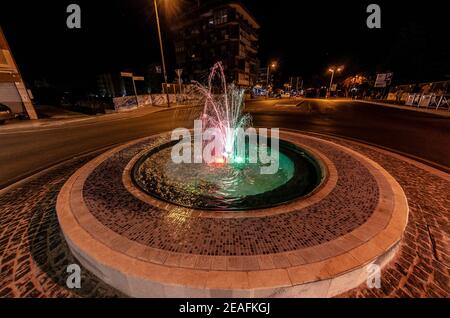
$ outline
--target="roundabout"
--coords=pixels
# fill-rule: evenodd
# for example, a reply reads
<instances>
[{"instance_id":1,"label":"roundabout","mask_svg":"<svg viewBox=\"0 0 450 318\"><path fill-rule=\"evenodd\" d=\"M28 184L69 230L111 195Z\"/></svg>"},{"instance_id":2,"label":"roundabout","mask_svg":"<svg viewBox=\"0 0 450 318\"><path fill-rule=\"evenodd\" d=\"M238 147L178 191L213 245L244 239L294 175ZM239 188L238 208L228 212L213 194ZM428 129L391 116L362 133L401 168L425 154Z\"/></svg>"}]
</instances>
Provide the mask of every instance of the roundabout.
<instances>
[{"instance_id":1,"label":"roundabout","mask_svg":"<svg viewBox=\"0 0 450 318\"><path fill-rule=\"evenodd\" d=\"M81 264L101 280L131 297L333 297L365 283L370 274L369 267L373 264L383 267L395 256L408 220L408 204L405 194L396 180L376 162L364 155L344 145L310 135L290 132L281 130L280 139L306 151L318 164L323 173L318 186L307 194L269 207L228 211L188 207L153 196L137 185L132 176L137 163L156 147L170 140L167 133L133 141L104 153L78 169L67 181L59 193L56 208L61 229L71 251Z\"/></svg>"},{"instance_id":2,"label":"roundabout","mask_svg":"<svg viewBox=\"0 0 450 318\"><path fill-rule=\"evenodd\" d=\"M253 1L117 1L107 8L86 1L82 14L89 13L82 30L68 31L62 6L48 10L39 4L26 10L9 0L0 31L0 298L157 298L151 312L160 307L166 314L188 312L212 316L230 312L264 313L264 309L252 305L267 305L265 313L276 315L279 309L292 311L277 298L450 298L450 109L449 46L440 45L438 50L425 49L428 43L441 43L447 32L445 9L431 5L416 8L383 4L383 31L368 30L372 16L359 6L313 2L295 6ZM342 45L342 36L326 36L331 29L335 35L351 33L352 40ZM107 302L130 311L120 301ZM101 11L101 19L91 19ZM301 301L286 301L295 306Z\"/></svg>"}]
</instances>

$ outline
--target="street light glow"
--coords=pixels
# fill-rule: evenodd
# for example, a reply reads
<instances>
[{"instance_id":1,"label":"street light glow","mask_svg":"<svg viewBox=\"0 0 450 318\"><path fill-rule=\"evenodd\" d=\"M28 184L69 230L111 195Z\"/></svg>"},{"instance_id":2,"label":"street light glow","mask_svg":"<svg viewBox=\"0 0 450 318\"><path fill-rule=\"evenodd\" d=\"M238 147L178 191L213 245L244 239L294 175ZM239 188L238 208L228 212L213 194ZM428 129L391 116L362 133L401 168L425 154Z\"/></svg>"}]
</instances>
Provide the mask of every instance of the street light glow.
<instances>
[{"instance_id":1,"label":"street light glow","mask_svg":"<svg viewBox=\"0 0 450 318\"><path fill-rule=\"evenodd\" d=\"M344 66L337 67L337 69L335 66L331 67L327 70L332 73L337 72L341 72L344 68Z\"/></svg>"},{"instance_id":2,"label":"street light glow","mask_svg":"<svg viewBox=\"0 0 450 318\"><path fill-rule=\"evenodd\" d=\"M163 10L166 16L173 17L180 13L183 5L183 0L157 0L158 4L160 4L163 8Z\"/></svg>"},{"instance_id":3,"label":"street light glow","mask_svg":"<svg viewBox=\"0 0 450 318\"><path fill-rule=\"evenodd\" d=\"M337 69L335 66L331 67L328 70L331 74L330 84L328 90L328 94L332 95L331 94L331 92L333 81L334 75L336 71L340 73L343 70L344 66L337 67Z\"/></svg>"}]
</instances>

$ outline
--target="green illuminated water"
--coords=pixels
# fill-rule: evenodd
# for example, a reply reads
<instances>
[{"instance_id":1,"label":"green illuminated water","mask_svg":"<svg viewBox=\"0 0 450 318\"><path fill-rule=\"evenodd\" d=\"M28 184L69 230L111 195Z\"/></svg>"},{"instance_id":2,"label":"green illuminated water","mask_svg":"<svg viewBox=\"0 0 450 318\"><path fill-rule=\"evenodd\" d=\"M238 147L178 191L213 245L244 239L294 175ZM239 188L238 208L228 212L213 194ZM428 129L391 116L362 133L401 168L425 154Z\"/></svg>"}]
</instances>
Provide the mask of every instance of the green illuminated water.
<instances>
[{"instance_id":1,"label":"green illuminated water","mask_svg":"<svg viewBox=\"0 0 450 318\"><path fill-rule=\"evenodd\" d=\"M276 205L306 194L313 190L321 180L320 170L314 160L299 148L285 142L280 142L280 151L269 148L270 154L275 157L278 153L278 168L274 174L261 174L261 160L256 163L248 163L248 156L242 163L218 164L209 165L205 163L186 163L176 164L171 159L171 149L170 144L159 149L151 151L136 164L133 171L135 183L146 192L163 200L182 206L202 209L223 210L243 210ZM257 145L247 145L249 150Z\"/></svg>"}]
</instances>

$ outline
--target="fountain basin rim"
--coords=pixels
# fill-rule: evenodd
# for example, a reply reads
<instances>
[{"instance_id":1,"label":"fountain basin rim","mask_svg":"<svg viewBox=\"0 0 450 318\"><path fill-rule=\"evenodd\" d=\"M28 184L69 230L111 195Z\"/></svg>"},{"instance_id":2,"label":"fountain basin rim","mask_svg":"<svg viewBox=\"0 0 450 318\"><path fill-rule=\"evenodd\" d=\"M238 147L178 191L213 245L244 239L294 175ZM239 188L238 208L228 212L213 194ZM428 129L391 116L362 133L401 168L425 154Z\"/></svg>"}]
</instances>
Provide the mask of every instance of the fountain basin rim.
<instances>
[{"instance_id":1,"label":"fountain basin rim","mask_svg":"<svg viewBox=\"0 0 450 318\"><path fill-rule=\"evenodd\" d=\"M280 143L283 141L301 149L304 152L316 163L321 174L321 178L319 182L313 190L304 195L295 197L291 199L267 206L254 208L230 209L225 210L217 209L204 209L178 205L151 194L142 189L133 178L133 172L137 165L145 158L146 154L152 151L154 147L145 149L140 152L131 159L124 170L122 177L122 182L126 189L138 199L145 202L164 209L181 209L185 212L200 217L225 218L230 218L249 217L253 216L258 217L284 213L294 207L300 209L318 202L329 194L336 185L337 179L337 171L335 166L329 158L319 151L297 141L289 140L288 136L280 137Z\"/></svg>"}]
</instances>

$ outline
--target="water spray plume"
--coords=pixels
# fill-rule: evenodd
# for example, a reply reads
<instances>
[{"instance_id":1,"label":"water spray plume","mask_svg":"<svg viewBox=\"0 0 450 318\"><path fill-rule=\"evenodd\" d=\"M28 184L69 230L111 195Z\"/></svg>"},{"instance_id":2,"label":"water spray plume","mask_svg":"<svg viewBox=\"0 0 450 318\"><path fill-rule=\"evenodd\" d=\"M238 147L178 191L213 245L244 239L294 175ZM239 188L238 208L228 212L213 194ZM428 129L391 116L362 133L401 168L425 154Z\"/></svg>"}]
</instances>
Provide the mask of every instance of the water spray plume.
<instances>
[{"instance_id":1,"label":"water spray plume","mask_svg":"<svg viewBox=\"0 0 450 318\"><path fill-rule=\"evenodd\" d=\"M235 149L237 136L236 135L237 129L241 128L245 130L251 124L251 117L247 114L243 114L244 100L244 90L236 87L234 84L227 85L223 67L221 61L214 65L208 78L207 86L196 83L198 91L204 96L204 106L202 114L200 118L203 124L203 131L213 127L219 131L219 136L215 137L220 139L222 148L219 152L223 157L224 162L228 163L233 162L236 153ZM213 84L218 80L218 86Z\"/></svg>"}]
</instances>

